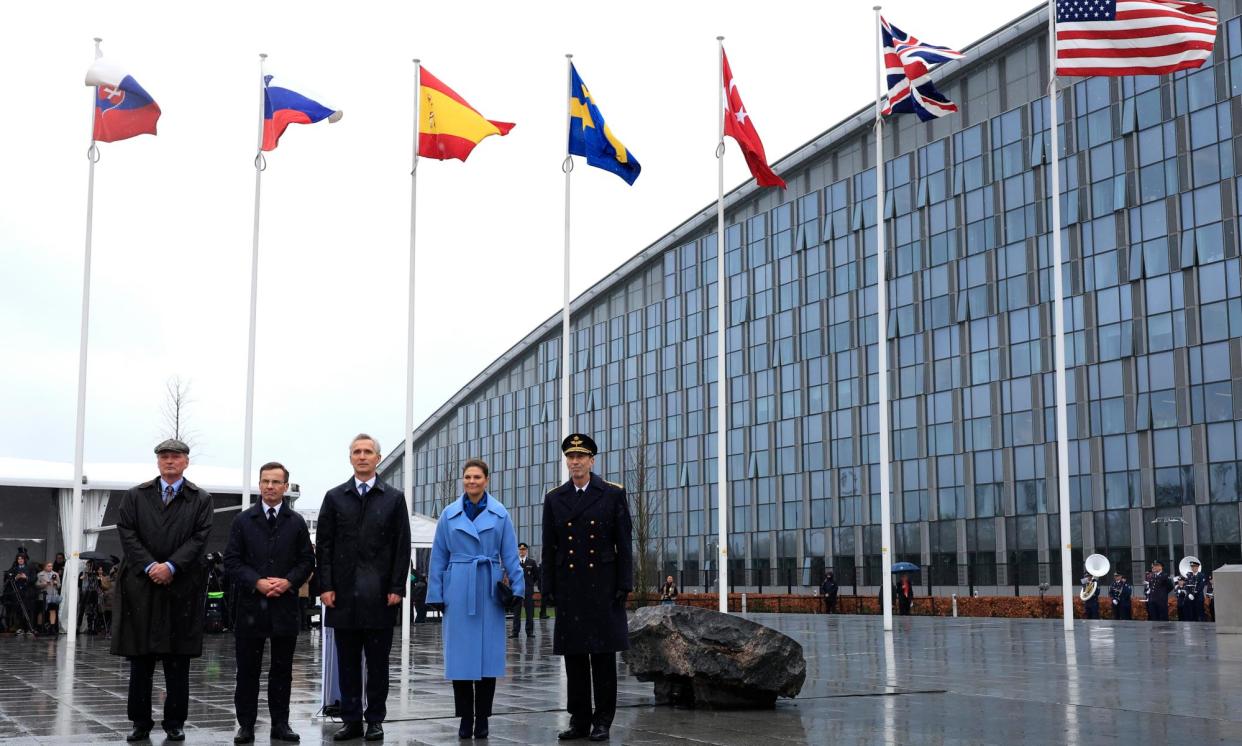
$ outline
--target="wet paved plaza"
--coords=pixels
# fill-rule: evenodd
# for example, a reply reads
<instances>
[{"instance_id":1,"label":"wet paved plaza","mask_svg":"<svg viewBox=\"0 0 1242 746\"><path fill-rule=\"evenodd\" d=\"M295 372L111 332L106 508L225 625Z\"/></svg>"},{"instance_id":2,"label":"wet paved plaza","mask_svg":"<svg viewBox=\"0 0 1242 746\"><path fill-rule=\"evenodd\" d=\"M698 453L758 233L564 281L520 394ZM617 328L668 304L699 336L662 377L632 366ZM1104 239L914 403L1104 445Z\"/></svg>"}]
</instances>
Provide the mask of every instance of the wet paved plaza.
<instances>
[{"instance_id":1,"label":"wet paved plaza","mask_svg":"<svg viewBox=\"0 0 1242 746\"><path fill-rule=\"evenodd\" d=\"M973 744L980 743L1189 744L1242 743L1242 636L1217 636L1210 624L1079 622L1068 636L1058 620L897 618L892 636L882 633L879 617L753 614L751 618L786 632L805 646L808 679L798 699L780 701L774 711L721 713L654 707L651 687L621 673L618 715L611 733L613 744ZM62 635L60 640L0 637L0 739L7 743L121 743L130 726L124 715L128 664L108 654L105 639L80 638L73 658ZM535 637L509 640L509 677L498 683L490 743L554 744L557 730L566 727L564 680L559 658L551 656L551 620L538 623ZM439 624L417 625L404 678L398 650L394 650L386 744L457 744L451 688L441 677ZM231 635L208 636L204 657L193 661L187 743L230 743L236 727L232 712L233 666ZM336 724L319 718L320 661L318 632L301 637L295 663L291 723L305 743L330 743ZM268 743L265 704L261 694L257 743ZM156 672L155 721L160 717L162 674ZM163 736L157 725L152 742L159 744Z\"/></svg>"}]
</instances>

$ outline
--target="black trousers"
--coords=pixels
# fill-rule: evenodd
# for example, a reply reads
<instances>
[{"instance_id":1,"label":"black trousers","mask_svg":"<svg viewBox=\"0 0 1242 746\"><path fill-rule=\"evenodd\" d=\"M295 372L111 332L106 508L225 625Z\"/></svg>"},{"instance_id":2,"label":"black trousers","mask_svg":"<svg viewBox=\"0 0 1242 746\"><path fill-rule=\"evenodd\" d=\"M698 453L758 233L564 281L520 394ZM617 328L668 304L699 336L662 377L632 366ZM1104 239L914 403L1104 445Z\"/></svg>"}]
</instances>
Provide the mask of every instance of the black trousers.
<instances>
[{"instance_id":1,"label":"black trousers","mask_svg":"<svg viewBox=\"0 0 1242 746\"><path fill-rule=\"evenodd\" d=\"M127 709L128 719L137 727L149 728L153 726L151 707L153 676L157 660L162 661L167 693L161 725L165 730L183 727L188 714L190 656L174 655L161 656L149 655L129 658L131 666Z\"/></svg>"},{"instance_id":2,"label":"black trousers","mask_svg":"<svg viewBox=\"0 0 1242 746\"><path fill-rule=\"evenodd\" d=\"M835 609L837 600L837 595L834 593L821 596L824 609L824 613L830 614L835 613Z\"/></svg>"},{"instance_id":3,"label":"black trousers","mask_svg":"<svg viewBox=\"0 0 1242 746\"><path fill-rule=\"evenodd\" d=\"M1099 603L1098 598L1092 598L1084 602L1085 619L1100 619Z\"/></svg>"},{"instance_id":4,"label":"black trousers","mask_svg":"<svg viewBox=\"0 0 1242 746\"><path fill-rule=\"evenodd\" d=\"M528 594L514 611L512 635L517 636L520 629L520 622L523 610L525 610L526 623L525 627L527 635L533 635L534 607L534 599Z\"/></svg>"},{"instance_id":5,"label":"black trousers","mask_svg":"<svg viewBox=\"0 0 1242 746\"><path fill-rule=\"evenodd\" d=\"M460 717L488 718L492 713L492 707L497 680L493 677L485 677L478 680L452 680L454 694L455 714Z\"/></svg>"},{"instance_id":6,"label":"black trousers","mask_svg":"<svg viewBox=\"0 0 1242 746\"><path fill-rule=\"evenodd\" d=\"M393 627L378 629L349 629L335 628L334 635L336 645L341 697L341 719L345 722L361 722L364 718L369 723L382 723L386 716L386 702L389 686L389 656L392 644ZM362 707L362 669L365 653L367 706L364 714Z\"/></svg>"},{"instance_id":7,"label":"black trousers","mask_svg":"<svg viewBox=\"0 0 1242 746\"><path fill-rule=\"evenodd\" d=\"M1159 598L1154 598L1150 599L1148 608L1149 614L1149 620L1154 621L1168 621L1168 606L1167 597L1163 599Z\"/></svg>"},{"instance_id":8,"label":"black trousers","mask_svg":"<svg viewBox=\"0 0 1242 746\"><path fill-rule=\"evenodd\" d=\"M549 618L547 613L548 607L544 599L544 595L541 590L540 604L539 619L545 619Z\"/></svg>"},{"instance_id":9,"label":"black trousers","mask_svg":"<svg viewBox=\"0 0 1242 746\"><path fill-rule=\"evenodd\" d=\"M1128 620L1132 619L1131 606L1129 602L1119 602L1114 608L1114 615L1116 620Z\"/></svg>"},{"instance_id":10,"label":"black trousers","mask_svg":"<svg viewBox=\"0 0 1242 746\"><path fill-rule=\"evenodd\" d=\"M610 727L615 716L617 695L616 653L564 655L564 662L567 678L567 709L570 715L570 727L585 728L595 725ZM594 695L594 710L592 706L592 691Z\"/></svg>"},{"instance_id":11,"label":"black trousers","mask_svg":"<svg viewBox=\"0 0 1242 746\"><path fill-rule=\"evenodd\" d=\"M234 698L236 714L239 725L253 728L257 719L259 687L266 638L246 637L237 636L236 641L236 682ZM297 640L296 636L278 636L271 638L271 662L268 677L268 710L272 725L288 724L293 657Z\"/></svg>"}]
</instances>

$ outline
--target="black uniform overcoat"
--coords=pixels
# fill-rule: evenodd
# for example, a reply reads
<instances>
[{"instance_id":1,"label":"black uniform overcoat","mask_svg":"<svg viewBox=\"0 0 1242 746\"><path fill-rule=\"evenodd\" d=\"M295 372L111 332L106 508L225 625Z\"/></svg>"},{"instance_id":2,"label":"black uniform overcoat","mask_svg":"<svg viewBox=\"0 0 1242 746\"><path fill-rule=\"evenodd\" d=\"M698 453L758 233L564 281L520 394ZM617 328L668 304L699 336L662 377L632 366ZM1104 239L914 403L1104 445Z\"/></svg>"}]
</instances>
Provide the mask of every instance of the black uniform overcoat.
<instances>
[{"instance_id":1,"label":"black uniform overcoat","mask_svg":"<svg viewBox=\"0 0 1242 746\"><path fill-rule=\"evenodd\" d=\"M236 590L233 628L236 635L242 637L297 636L300 630L300 611L298 591L314 571L314 553L305 519L287 505L282 506L277 515L275 531L269 527L265 505L260 501L234 518L224 556L224 564ZM255 586L259 578L283 578L289 581L290 589L279 597L269 598L258 592Z\"/></svg>"},{"instance_id":2,"label":"black uniform overcoat","mask_svg":"<svg viewBox=\"0 0 1242 746\"><path fill-rule=\"evenodd\" d=\"M617 591L632 591L632 525L625 488L592 474L584 495L579 498L571 480L548 492L544 499L542 545L542 593L553 596L557 610L554 637L554 655L615 652L628 649L628 629L624 601L616 600Z\"/></svg>"},{"instance_id":3,"label":"black uniform overcoat","mask_svg":"<svg viewBox=\"0 0 1242 746\"><path fill-rule=\"evenodd\" d=\"M364 498L358 495L352 476L347 482L327 491L320 509L316 534L319 586L320 592L336 592L335 608L326 609L325 625L345 629L379 629L395 626L401 605L389 607L387 603L388 593L405 596L411 557L409 513L403 492L378 479Z\"/></svg>"},{"instance_id":4,"label":"black uniform overcoat","mask_svg":"<svg viewBox=\"0 0 1242 746\"><path fill-rule=\"evenodd\" d=\"M118 513L117 528L124 554L119 569L115 591L111 653L122 656L163 655L199 656L202 650L206 575L205 550L212 526L213 507L211 495L188 480L184 481L179 493L165 506L161 500L159 480L155 479L129 489L122 499ZM171 562L176 569L169 585L157 585L147 576L145 568L153 562Z\"/></svg>"}]
</instances>

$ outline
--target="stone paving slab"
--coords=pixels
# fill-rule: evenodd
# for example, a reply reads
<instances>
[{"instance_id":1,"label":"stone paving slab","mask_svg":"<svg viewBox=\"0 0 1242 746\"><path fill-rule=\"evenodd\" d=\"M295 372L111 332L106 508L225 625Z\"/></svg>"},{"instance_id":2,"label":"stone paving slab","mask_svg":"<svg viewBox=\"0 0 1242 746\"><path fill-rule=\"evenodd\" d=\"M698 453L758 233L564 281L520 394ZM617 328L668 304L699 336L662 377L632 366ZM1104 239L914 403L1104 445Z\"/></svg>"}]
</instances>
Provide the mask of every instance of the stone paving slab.
<instances>
[{"instance_id":1,"label":"stone paving slab","mask_svg":"<svg viewBox=\"0 0 1242 746\"><path fill-rule=\"evenodd\" d=\"M719 744L725 746L804 744L1045 744L1242 743L1242 636L1220 636L1207 624L1079 621L1068 635L1057 620L898 618L891 636L882 631L879 617L753 614L751 618L785 632L803 644L807 659L807 682L797 700L781 700L773 711L713 712L655 707L650 684L638 682L621 667L619 709L612 733L613 744ZM124 718L128 663L108 654L106 639L80 637L75 657L64 640L0 636L0 741L7 743L88 744L121 742L131 726ZM556 732L566 726L564 677L560 659L551 655L551 620L537 623L536 637L508 640L509 676L498 683L490 744L554 744ZM394 650L386 744L458 744L450 685L442 679L440 626L416 625L407 669ZM193 661L187 743L230 744L236 725L233 716L233 641L229 635L208 636L203 657ZM329 743L337 724L318 718L321 662L318 631L302 636L295 659L291 719L304 744ZM261 699L258 743L268 742L265 706ZM158 672L154 697L157 719L163 692Z\"/></svg>"}]
</instances>

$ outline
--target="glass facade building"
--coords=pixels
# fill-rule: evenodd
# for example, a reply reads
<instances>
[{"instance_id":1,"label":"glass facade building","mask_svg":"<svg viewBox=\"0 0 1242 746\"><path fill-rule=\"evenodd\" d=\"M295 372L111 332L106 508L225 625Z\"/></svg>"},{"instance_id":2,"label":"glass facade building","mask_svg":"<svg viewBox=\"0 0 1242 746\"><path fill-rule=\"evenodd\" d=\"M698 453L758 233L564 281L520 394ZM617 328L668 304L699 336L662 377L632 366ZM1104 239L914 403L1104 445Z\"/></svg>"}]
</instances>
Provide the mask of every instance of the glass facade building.
<instances>
[{"instance_id":1,"label":"glass facade building","mask_svg":"<svg viewBox=\"0 0 1242 746\"><path fill-rule=\"evenodd\" d=\"M1059 98L1072 528L1076 573L1085 554L1099 551L1136 578L1153 558L1197 554L1208 569L1240 559L1239 519L1242 461L1242 282L1239 270L1239 206L1242 202L1242 20L1227 0L1211 64L1167 77L1061 80ZM1048 194L1049 144L1046 8L1041 7L967 49L967 58L939 70L939 86L961 112L926 124L906 115L885 122L886 219L894 541L895 558L927 567L919 581L947 592L967 587L1031 587L1060 579ZM790 188L761 190L750 182L727 196L726 224L729 525L729 573L737 586L809 584L829 565L846 584L873 585L880 579L874 135L871 105L775 164ZM559 316L548 320L468 384L416 431L413 510L434 516L457 494L460 463L476 455L492 464L492 488L512 510L520 538L538 550L542 495L560 481L559 375L571 375L573 429L593 434L601 448L596 471L649 497L661 574L677 571L688 586L705 583L716 562L717 241L713 205L643 251L574 301L571 359L562 362ZM401 484L402 449L397 447L381 467L384 479Z\"/></svg>"}]
</instances>

